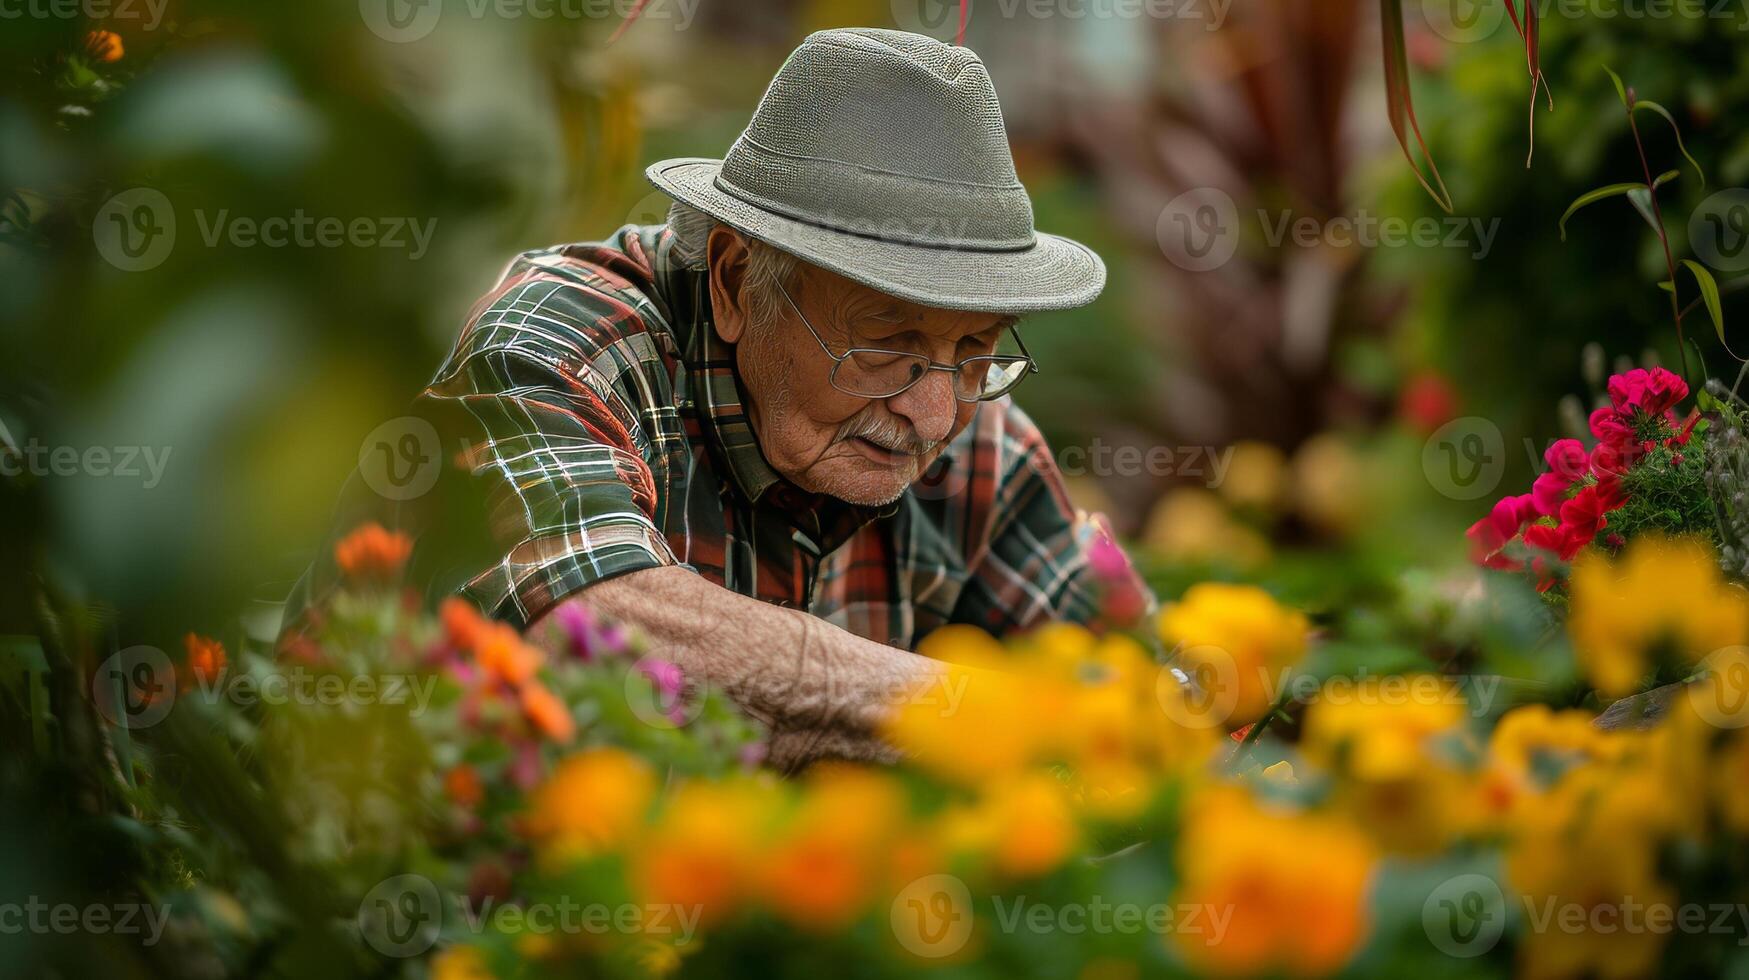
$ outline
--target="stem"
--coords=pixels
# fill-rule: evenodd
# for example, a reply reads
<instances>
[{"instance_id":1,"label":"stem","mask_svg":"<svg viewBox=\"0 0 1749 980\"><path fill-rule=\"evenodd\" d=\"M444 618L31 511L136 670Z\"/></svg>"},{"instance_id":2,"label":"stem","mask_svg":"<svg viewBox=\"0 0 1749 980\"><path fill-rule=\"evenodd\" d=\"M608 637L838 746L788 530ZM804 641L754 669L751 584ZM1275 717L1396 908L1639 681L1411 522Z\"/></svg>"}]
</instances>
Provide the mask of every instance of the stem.
<instances>
[{"instance_id":1,"label":"stem","mask_svg":"<svg viewBox=\"0 0 1749 980\"><path fill-rule=\"evenodd\" d=\"M1229 771L1235 770L1244 760L1252 748L1285 705L1290 698L1292 689L1290 684L1283 683L1282 689L1263 717L1254 723L1234 751L1229 763Z\"/></svg>"},{"instance_id":2,"label":"stem","mask_svg":"<svg viewBox=\"0 0 1749 980\"><path fill-rule=\"evenodd\" d=\"M1687 378L1689 371L1682 325L1683 311L1680 306L1677 294L1678 285L1676 268L1662 216L1655 183L1637 126L1630 93L1627 115L1633 139L1641 162L1655 221L1655 228L1665 256L1671 285L1670 296L1671 307L1677 336L1683 376Z\"/></svg>"}]
</instances>

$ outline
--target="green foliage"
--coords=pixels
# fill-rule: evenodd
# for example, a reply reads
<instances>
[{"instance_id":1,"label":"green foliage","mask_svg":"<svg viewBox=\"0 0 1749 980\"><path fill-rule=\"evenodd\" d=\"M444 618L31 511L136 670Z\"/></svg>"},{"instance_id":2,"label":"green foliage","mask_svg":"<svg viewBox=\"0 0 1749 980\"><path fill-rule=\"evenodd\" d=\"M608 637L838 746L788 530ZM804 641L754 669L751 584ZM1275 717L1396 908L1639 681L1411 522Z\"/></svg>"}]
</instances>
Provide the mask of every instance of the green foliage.
<instances>
[{"instance_id":1,"label":"green foliage","mask_svg":"<svg viewBox=\"0 0 1749 980\"><path fill-rule=\"evenodd\" d=\"M1650 531L1672 534L1685 533L1701 535L1716 546L1718 536L1712 501L1706 485L1707 451L1703 439L1696 438L1688 446L1675 449L1659 447L1622 477L1622 485L1628 496L1627 504L1609 514L1606 535L1619 535L1626 540Z\"/></svg>"}]
</instances>

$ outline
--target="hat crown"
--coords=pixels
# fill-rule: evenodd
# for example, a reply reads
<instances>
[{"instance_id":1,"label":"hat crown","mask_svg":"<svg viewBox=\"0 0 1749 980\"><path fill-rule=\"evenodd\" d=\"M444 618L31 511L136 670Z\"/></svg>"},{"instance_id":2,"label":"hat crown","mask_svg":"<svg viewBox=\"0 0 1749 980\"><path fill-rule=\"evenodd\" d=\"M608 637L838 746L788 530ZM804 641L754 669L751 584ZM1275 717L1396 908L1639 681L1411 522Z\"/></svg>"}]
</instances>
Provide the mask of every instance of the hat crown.
<instances>
[{"instance_id":1,"label":"hat crown","mask_svg":"<svg viewBox=\"0 0 1749 980\"><path fill-rule=\"evenodd\" d=\"M837 29L812 34L792 53L770 84L746 130L729 151L716 182L719 189L752 204L809 223L888 240L935 247L1004 250L1029 248L1035 241L1031 203L1016 175L998 100L985 66L972 51L917 34L879 29Z\"/></svg>"}]
</instances>

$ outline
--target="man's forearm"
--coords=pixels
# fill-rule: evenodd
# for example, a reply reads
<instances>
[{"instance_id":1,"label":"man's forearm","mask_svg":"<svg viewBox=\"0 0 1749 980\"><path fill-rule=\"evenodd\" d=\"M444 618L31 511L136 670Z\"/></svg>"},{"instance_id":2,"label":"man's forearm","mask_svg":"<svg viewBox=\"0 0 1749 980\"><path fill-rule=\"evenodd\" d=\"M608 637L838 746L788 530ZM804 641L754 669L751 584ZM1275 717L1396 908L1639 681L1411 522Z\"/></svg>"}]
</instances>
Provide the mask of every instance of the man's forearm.
<instances>
[{"instance_id":1,"label":"man's forearm","mask_svg":"<svg viewBox=\"0 0 1749 980\"><path fill-rule=\"evenodd\" d=\"M670 567L633 572L596 584L569 601L582 601L600 613L641 630L654 655L675 662L692 682L718 687L772 730L773 762L784 769L818 755L882 758L893 755L873 736L889 703L934 683L942 668L938 662L861 638L799 610L781 608L728 591L684 569ZM530 629L530 638L554 650L561 643L550 615Z\"/></svg>"}]
</instances>

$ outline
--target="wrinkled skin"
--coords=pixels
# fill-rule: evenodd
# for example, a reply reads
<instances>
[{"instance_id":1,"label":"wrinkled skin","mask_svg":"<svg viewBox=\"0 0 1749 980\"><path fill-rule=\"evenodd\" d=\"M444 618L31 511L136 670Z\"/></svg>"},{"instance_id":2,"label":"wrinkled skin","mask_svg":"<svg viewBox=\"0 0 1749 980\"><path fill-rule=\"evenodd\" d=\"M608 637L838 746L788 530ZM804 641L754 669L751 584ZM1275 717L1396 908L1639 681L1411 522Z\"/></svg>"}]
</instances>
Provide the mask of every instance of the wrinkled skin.
<instances>
[{"instance_id":1,"label":"wrinkled skin","mask_svg":"<svg viewBox=\"0 0 1749 980\"><path fill-rule=\"evenodd\" d=\"M737 232L719 226L709 240L710 287L716 333L734 347L737 369L748 398L750 421L764 457L780 475L802 489L869 507L894 502L972 419L977 404L955 400L949 373L933 370L918 384L892 398L866 399L836 389L828 381L834 364L786 302L778 297L775 322L751 324L743 292L748 244ZM941 364L993 352L1008 320L995 314L934 309L889 296L804 262L788 291L823 340L839 355L854 345L921 353Z\"/></svg>"}]
</instances>

